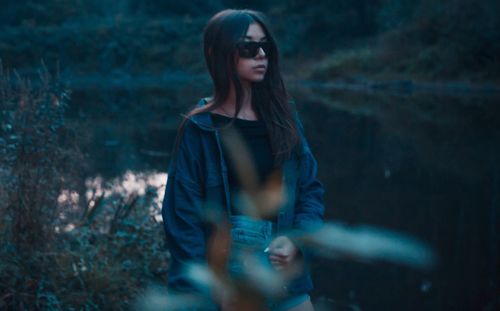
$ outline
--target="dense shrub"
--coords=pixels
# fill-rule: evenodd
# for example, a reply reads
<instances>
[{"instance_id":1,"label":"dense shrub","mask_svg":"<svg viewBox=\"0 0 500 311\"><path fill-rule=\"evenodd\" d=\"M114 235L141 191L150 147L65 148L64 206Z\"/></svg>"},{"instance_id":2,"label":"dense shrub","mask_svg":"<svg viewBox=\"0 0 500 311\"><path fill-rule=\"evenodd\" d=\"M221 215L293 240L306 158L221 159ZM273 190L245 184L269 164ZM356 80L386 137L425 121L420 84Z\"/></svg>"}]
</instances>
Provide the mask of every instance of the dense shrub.
<instances>
[{"instance_id":1,"label":"dense shrub","mask_svg":"<svg viewBox=\"0 0 500 311\"><path fill-rule=\"evenodd\" d=\"M57 198L62 189L74 189L78 187L78 169L75 163L83 163L83 157L78 148L75 130L64 123L64 114L70 94L57 79L54 80L44 67L38 71L40 79L34 83L23 79L17 73L13 79L9 73L2 72L0 76L0 88L2 111L0 143L2 156L1 160L3 192L7 199L0 202L0 208L10 219L9 233L16 248L22 251L29 251L42 249L52 242L53 228L58 222Z\"/></svg>"},{"instance_id":2,"label":"dense shrub","mask_svg":"<svg viewBox=\"0 0 500 311\"><path fill-rule=\"evenodd\" d=\"M77 309L92 310L109 308L126 310L136 294L146 285L154 281L165 282L167 254L164 249L162 229L153 216L159 212L159 185L148 181L148 176L138 176L131 179L130 174L109 183L99 178L86 178L86 159L79 148L81 137L80 130L65 122L64 114L69 102L69 92L57 77L52 77L44 66L39 71L39 81L31 82L0 68L0 102L1 106L0 135L0 269L0 309L27 310L63 310ZM164 182L166 175L155 179Z\"/></svg>"}]
</instances>

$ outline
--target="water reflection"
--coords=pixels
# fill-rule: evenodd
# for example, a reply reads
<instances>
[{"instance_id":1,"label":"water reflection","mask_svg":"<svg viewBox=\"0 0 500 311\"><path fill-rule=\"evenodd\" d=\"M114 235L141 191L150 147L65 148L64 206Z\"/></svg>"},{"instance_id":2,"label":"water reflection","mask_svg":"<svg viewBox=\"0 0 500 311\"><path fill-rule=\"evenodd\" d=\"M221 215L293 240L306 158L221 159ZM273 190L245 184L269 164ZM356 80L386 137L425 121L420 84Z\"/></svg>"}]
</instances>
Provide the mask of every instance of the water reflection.
<instances>
[{"instance_id":1,"label":"water reflection","mask_svg":"<svg viewBox=\"0 0 500 311\"><path fill-rule=\"evenodd\" d=\"M389 306L405 309L460 309L465 304L479 303L480 297L472 292L491 292L498 269L495 259L498 253L496 238L499 184L500 136L500 108L496 97L448 97L425 95L404 96L379 93L365 94L337 91L322 91L305 89L298 92L302 100L298 100L307 133L312 139L311 146L318 156L321 178L326 185L327 217L355 224L366 223L398 230L419 238L436 248L441 259L441 263L433 273L422 273L393 266L377 265L358 266L351 263L331 263L324 261L316 267L316 278L321 285L318 291L321 295L359 303L363 309L383 309ZM351 298L349 294L353 288L357 294Z\"/></svg>"},{"instance_id":2,"label":"water reflection","mask_svg":"<svg viewBox=\"0 0 500 311\"><path fill-rule=\"evenodd\" d=\"M106 179L99 175L87 178L85 182L86 192L83 204L88 207L83 217L84 219L90 217L94 218L96 213L101 212L103 215L101 223L108 223L114 217L116 217L114 208L123 204L128 201L133 201L140 197L143 197L151 191L155 193L149 193L150 200L146 206L148 209L147 214L151 217L158 223L162 222L161 213L161 206L164 194L167 177L167 172L139 172L125 171L124 175L110 179ZM80 210L78 208L80 200L79 194L75 191L63 190L58 197L58 203L61 210L59 218L65 224L62 228L59 226L55 228L57 232L63 231L67 232L71 231L81 224L79 219L72 218L70 214ZM97 228L104 233L109 231L109 226L102 226ZM101 211L96 211L99 205L106 208ZM106 200L107 204L103 204Z\"/></svg>"},{"instance_id":3,"label":"water reflection","mask_svg":"<svg viewBox=\"0 0 500 311\"><path fill-rule=\"evenodd\" d=\"M500 108L496 97L452 96L436 96L429 94L354 93L340 90L315 89L296 85L290 91L295 97L310 145L318 159L320 179L324 182L326 190L327 218L349 224L369 224L398 231L425 241L436 250L442 263L430 273L388 264L361 264L349 261L319 260L313 268L317 298L332 299L336 306L355 306L365 310L387 309L390 305L402 309L459 309L465 304L479 303L479 294L492 292L498 270L495 260L498 255L497 226L500 162ZM208 85L199 85L196 91L191 85L178 88L133 90L126 94L107 92L105 103L124 101L126 110L112 110L101 102L89 100L80 112L95 116L95 142L92 147L97 163L95 173L109 177L120 176L128 169L152 172L163 183L180 113L195 104L199 97L209 95ZM117 191L139 190L134 186L119 185ZM109 140L120 142L112 146L104 144Z\"/></svg>"}]
</instances>

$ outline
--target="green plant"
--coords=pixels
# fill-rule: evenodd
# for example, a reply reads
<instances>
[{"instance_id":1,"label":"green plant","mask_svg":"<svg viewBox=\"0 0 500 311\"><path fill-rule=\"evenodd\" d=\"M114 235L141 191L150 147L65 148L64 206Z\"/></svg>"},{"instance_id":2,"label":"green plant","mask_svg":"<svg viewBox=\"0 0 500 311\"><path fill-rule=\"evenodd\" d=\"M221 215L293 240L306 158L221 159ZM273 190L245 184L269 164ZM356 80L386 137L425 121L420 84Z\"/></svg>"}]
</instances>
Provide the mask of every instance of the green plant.
<instances>
[{"instance_id":1,"label":"green plant","mask_svg":"<svg viewBox=\"0 0 500 311\"><path fill-rule=\"evenodd\" d=\"M11 296L15 306L34 305L37 298L36 294L43 279L40 274L45 264L39 257L39 252L45 252L53 247L56 226L63 221L59 216L62 208L57 202L62 189L75 189L78 185L84 156L79 150L74 129L64 123L64 115L69 99L69 92L61 82L57 75L53 77L43 63L38 72L39 76L35 82L22 77L16 72L12 73L8 70L4 70L0 61L0 104L1 108L0 131L0 184L2 184L0 208L1 215L0 226L2 241L1 254L3 258L0 273L12 277L0 279L6 280L2 287Z\"/></svg>"}]
</instances>

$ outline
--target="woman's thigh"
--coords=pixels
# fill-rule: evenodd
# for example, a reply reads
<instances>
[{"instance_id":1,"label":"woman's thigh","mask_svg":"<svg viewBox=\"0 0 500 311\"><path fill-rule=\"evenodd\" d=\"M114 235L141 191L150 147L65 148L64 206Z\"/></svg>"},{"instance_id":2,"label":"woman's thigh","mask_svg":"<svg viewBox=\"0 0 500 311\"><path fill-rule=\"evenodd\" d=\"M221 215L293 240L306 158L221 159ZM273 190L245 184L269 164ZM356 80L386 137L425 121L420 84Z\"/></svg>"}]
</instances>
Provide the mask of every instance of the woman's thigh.
<instances>
[{"instance_id":1,"label":"woman's thigh","mask_svg":"<svg viewBox=\"0 0 500 311\"><path fill-rule=\"evenodd\" d=\"M313 306L311 302L310 297L307 293L300 295L289 297L270 305L270 309L274 311L310 311L314 310Z\"/></svg>"},{"instance_id":2,"label":"woman's thigh","mask_svg":"<svg viewBox=\"0 0 500 311\"><path fill-rule=\"evenodd\" d=\"M310 299L307 299L307 300L300 304L296 306L289 309L286 310L288 311L314 311L314 308L312 304Z\"/></svg>"}]
</instances>

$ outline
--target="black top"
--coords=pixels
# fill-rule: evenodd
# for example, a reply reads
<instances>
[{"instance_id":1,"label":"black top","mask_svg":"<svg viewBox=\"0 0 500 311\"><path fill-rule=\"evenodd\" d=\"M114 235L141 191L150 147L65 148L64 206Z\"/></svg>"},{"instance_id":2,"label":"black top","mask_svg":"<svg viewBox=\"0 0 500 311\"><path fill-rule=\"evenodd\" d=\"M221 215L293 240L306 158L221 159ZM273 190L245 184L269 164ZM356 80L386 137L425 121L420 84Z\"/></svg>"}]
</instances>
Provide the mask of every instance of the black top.
<instances>
[{"instance_id":1,"label":"black top","mask_svg":"<svg viewBox=\"0 0 500 311\"><path fill-rule=\"evenodd\" d=\"M225 128L225 126L231 122L232 118L218 114L211 113L212 120L215 126L220 129L220 135L224 137L230 130L235 130L239 134L247 148L249 155L257 174L257 181L260 186L264 184L266 180L273 171L274 165L274 156L273 158L268 132L262 120L248 120L235 118L233 124ZM226 141L222 139L223 154L227 164L228 174L228 179L232 200L238 197L241 187L240 179L236 170L234 156L238 156L238 152L242 152L237 149L236 154L231 154ZM236 208L237 204L232 203L231 210L232 214L237 215L242 214L242 211Z\"/></svg>"}]
</instances>

